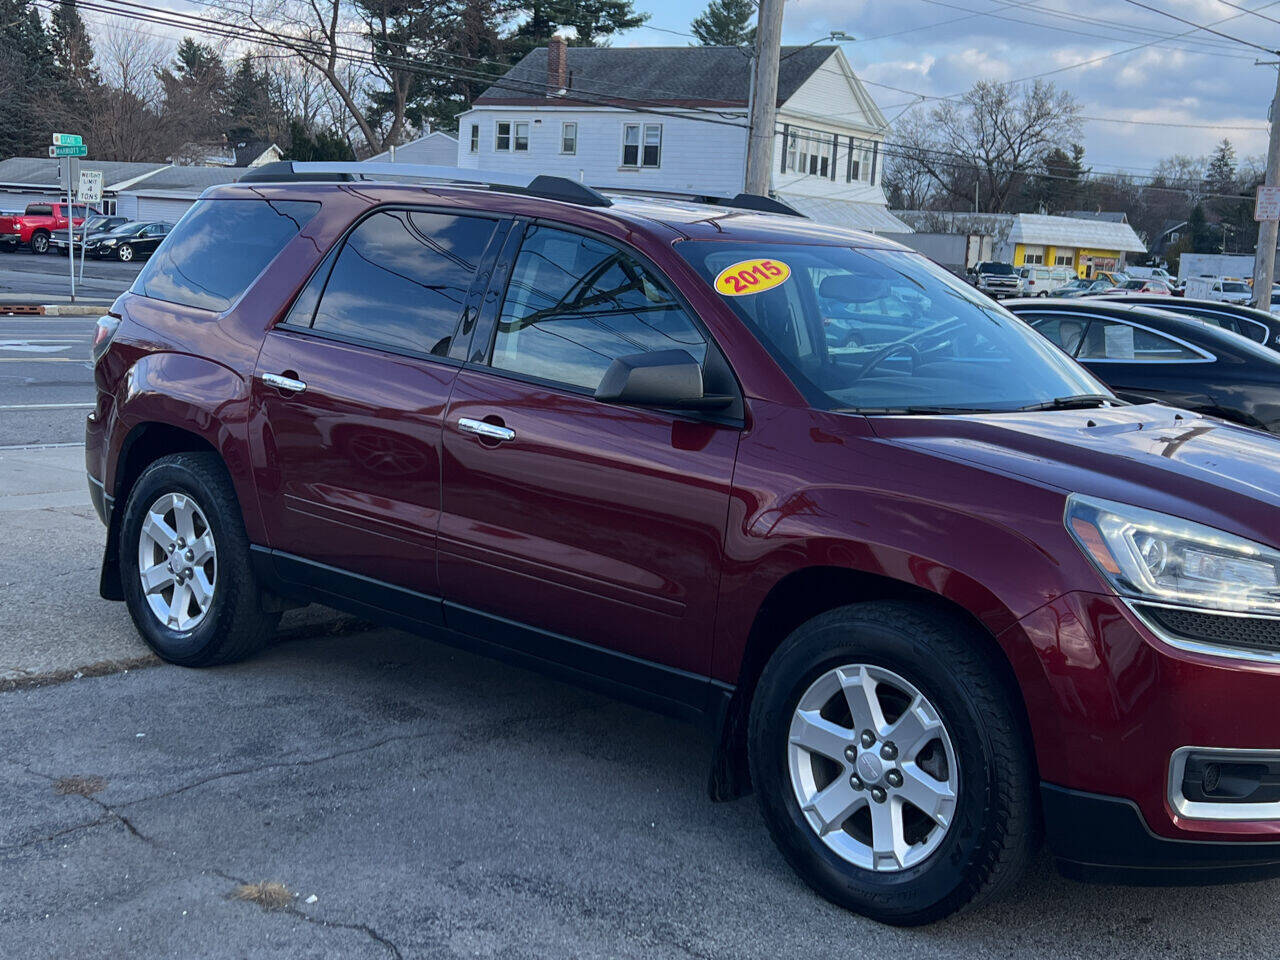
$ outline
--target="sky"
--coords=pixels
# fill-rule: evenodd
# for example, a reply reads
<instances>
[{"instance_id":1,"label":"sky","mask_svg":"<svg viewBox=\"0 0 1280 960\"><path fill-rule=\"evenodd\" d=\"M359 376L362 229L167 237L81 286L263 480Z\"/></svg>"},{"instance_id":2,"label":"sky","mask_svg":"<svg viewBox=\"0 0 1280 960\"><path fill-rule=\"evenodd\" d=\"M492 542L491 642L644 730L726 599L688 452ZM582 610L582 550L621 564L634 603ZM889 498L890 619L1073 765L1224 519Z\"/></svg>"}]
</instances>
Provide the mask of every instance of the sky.
<instances>
[{"instance_id":1,"label":"sky","mask_svg":"<svg viewBox=\"0 0 1280 960\"><path fill-rule=\"evenodd\" d=\"M1266 153L1268 108L1276 85L1275 67L1255 66L1254 59L1279 60L1243 43L1210 34L1122 0L820 0L787 0L784 17L783 43L806 43L838 30L859 38L840 46L886 117L891 120L917 100L913 95L952 96L983 80L1008 81L1056 70L1047 78L1074 95L1082 105L1085 161L1096 171L1147 172L1163 157L1175 154L1206 155L1224 137L1231 140L1239 157L1257 156ZM1140 0L1199 25L1218 24L1212 28L1269 49L1280 48L1280 24L1237 8L1244 6L1280 21L1280 0L1198 0ZM648 25L615 38L614 45L683 45L692 39L664 31L687 32L700 0L636 0L637 8L652 14Z\"/></svg>"}]
</instances>

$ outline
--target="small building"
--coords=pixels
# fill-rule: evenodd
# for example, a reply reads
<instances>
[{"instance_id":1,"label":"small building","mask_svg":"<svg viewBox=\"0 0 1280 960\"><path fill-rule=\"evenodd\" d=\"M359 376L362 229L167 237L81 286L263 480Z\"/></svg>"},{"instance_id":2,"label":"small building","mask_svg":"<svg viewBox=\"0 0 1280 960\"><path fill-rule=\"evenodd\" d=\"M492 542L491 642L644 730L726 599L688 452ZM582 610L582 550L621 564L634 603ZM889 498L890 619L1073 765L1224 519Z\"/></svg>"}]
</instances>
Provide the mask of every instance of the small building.
<instances>
[{"instance_id":1,"label":"small building","mask_svg":"<svg viewBox=\"0 0 1280 960\"><path fill-rule=\"evenodd\" d=\"M985 234L994 237L993 258L1017 265L1039 265L1073 269L1078 276L1087 278L1098 272L1123 269L1128 254L1142 254L1146 252L1144 244L1124 218L1090 216L1071 217L1021 213L1017 214L988 214L959 211L895 211L896 215L918 231L957 234Z\"/></svg>"},{"instance_id":2,"label":"small building","mask_svg":"<svg viewBox=\"0 0 1280 960\"><path fill-rule=\"evenodd\" d=\"M458 167L561 175L601 189L682 196L733 196L744 189L751 61L738 47L569 47L558 37L548 47L536 48L485 91L459 119ZM772 194L818 222L876 232L910 232L910 228L889 213L882 187L882 145L888 124L839 48L833 45L782 47L772 171Z\"/></svg>"},{"instance_id":3,"label":"small building","mask_svg":"<svg viewBox=\"0 0 1280 960\"><path fill-rule=\"evenodd\" d=\"M247 169L284 159L283 151L275 144L266 140L248 140L234 141L224 137L219 140L206 143L187 143L171 158L172 164L186 166L211 166Z\"/></svg>"},{"instance_id":4,"label":"small building","mask_svg":"<svg viewBox=\"0 0 1280 960\"><path fill-rule=\"evenodd\" d=\"M66 186L60 182L62 161L45 157L13 157L0 162L0 212L20 212L30 203L55 201L66 195ZM120 192L169 165L160 163L81 160L79 169L102 172L103 176L103 199L99 207L104 214L115 214Z\"/></svg>"},{"instance_id":5,"label":"small building","mask_svg":"<svg viewBox=\"0 0 1280 960\"><path fill-rule=\"evenodd\" d=\"M166 166L135 182L120 189L116 203L116 213L135 220L176 222L208 187L233 182L246 170L232 167Z\"/></svg>"},{"instance_id":6,"label":"small building","mask_svg":"<svg viewBox=\"0 0 1280 960\"><path fill-rule=\"evenodd\" d=\"M417 138L367 158L371 162L396 162L442 166L458 166L458 137L439 130L429 132Z\"/></svg>"}]
</instances>

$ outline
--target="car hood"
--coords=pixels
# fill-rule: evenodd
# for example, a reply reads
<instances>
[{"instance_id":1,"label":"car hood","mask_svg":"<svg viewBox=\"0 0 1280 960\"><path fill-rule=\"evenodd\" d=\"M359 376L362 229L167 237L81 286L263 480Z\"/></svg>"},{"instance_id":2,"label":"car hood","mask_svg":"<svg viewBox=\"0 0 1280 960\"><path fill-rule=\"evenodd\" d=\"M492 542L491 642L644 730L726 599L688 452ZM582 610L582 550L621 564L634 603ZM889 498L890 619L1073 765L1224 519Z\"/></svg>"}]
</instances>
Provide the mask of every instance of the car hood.
<instances>
[{"instance_id":1,"label":"car hood","mask_svg":"<svg viewBox=\"0 0 1280 960\"><path fill-rule=\"evenodd\" d=\"M871 426L881 439L1061 489L1140 506L1208 524L1280 548L1280 437L1154 403L1106 409L935 417L873 417Z\"/></svg>"}]
</instances>

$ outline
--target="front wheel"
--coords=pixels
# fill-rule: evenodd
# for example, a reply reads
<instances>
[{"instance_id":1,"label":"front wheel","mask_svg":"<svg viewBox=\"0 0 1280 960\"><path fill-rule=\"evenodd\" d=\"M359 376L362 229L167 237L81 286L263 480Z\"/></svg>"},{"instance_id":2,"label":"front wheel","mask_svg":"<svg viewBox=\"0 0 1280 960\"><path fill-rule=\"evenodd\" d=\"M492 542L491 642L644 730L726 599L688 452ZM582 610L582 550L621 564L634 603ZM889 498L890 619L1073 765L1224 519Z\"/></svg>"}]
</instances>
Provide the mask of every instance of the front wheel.
<instances>
[{"instance_id":1,"label":"front wheel","mask_svg":"<svg viewBox=\"0 0 1280 960\"><path fill-rule=\"evenodd\" d=\"M43 232L36 232L31 238L29 242L29 247L32 253L40 255L46 254L50 246L48 234Z\"/></svg>"},{"instance_id":2,"label":"front wheel","mask_svg":"<svg viewBox=\"0 0 1280 960\"><path fill-rule=\"evenodd\" d=\"M131 262L134 258L135 252L131 245L127 244L121 244L117 249L117 256L120 262Z\"/></svg>"},{"instance_id":3,"label":"front wheel","mask_svg":"<svg viewBox=\"0 0 1280 960\"><path fill-rule=\"evenodd\" d=\"M146 469L130 492L121 523L119 565L128 609L144 641L164 660L187 666L205 666L240 659L265 646L280 617L263 609L262 595L252 571L248 540L233 485L218 455L210 453L181 453L161 458Z\"/></svg>"},{"instance_id":4,"label":"front wheel","mask_svg":"<svg viewBox=\"0 0 1280 960\"><path fill-rule=\"evenodd\" d=\"M899 602L880 602L837 608L802 625L779 647L766 666L752 701L748 743L751 774L770 834L788 862L818 893L835 903L887 924L925 924L1003 892L1019 877L1038 844L1034 773L1028 737L988 640L966 622L936 609Z\"/></svg>"}]
</instances>

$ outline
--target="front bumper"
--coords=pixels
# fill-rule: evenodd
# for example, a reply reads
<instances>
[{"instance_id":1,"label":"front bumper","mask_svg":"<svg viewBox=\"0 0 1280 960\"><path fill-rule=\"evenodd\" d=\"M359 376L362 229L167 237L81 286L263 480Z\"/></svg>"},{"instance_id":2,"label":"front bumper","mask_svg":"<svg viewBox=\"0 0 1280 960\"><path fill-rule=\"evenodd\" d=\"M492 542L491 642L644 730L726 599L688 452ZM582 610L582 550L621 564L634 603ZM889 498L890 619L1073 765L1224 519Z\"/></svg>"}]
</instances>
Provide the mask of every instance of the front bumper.
<instances>
[{"instance_id":1,"label":"front bumper","mask_svg":"<svg viewBox=\"0 0 1280 960\"><path fill-rule=\"evenodd\" d=\"M1173 807L1170 775L1175 759L1187 746L1210 751L1280 751L1280 663L1234 659L1226 654L1180 649L1165 642L1115 596L1079 592L1066 595L1030 614L999 638L1017 673L1027 708L1044 794L1045 827L1054 854L1072 874L1089 872L1154 883L1160 870L1205 880L1280 869L1280 803L1267 815L1241 809L1239 819L1210 818Z\"/></svg>"},{"instance_id":2,"label":"front bumper","mask_svg":"<svg viewBox=\"0 0 1280 960\"><path fill-rule=\"evenodd\" d=\"M1123 798L1078 791L1043 782L1040 789L1048 842L1061 871L1070 878L1092 882L1125 883L1157 886L1165 885L1237 882L1280 877L1280 841L1244 843L1171 839L1153 834L1135 803Z\"/></svg>"}]
</instances>

